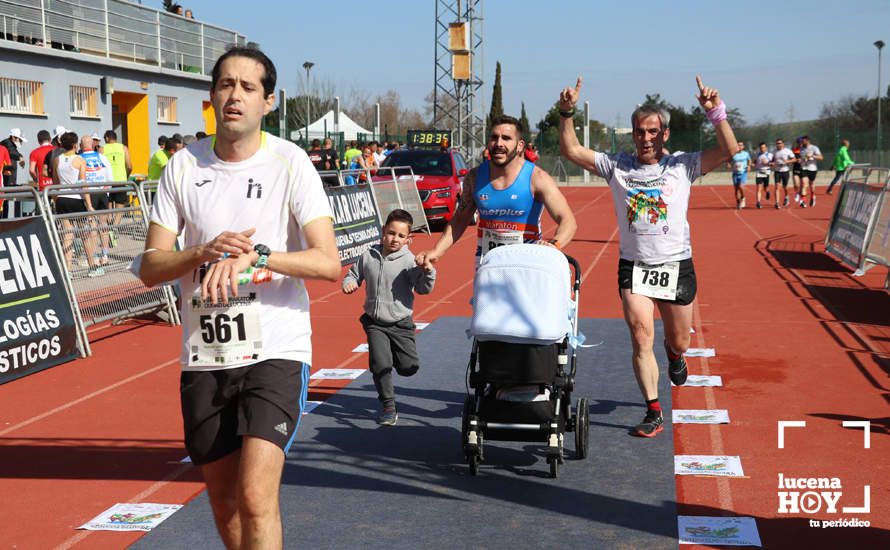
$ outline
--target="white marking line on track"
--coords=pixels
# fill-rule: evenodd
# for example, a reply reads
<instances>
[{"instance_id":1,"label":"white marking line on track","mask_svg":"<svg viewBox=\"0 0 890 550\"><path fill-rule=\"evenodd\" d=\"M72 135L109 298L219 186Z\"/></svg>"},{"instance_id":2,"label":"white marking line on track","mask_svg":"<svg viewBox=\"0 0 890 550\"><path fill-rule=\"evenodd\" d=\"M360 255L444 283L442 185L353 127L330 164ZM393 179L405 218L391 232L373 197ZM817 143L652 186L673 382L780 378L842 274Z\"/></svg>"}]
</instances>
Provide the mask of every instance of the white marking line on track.
<instances>
[{"instance_id":1,"label":"white marking line on track","mask_svg":"<svg viewBox=\"0 0 890 550\"><path fill-rule=\"evenodd\" d=\"M720 478L716 480L719 505L727 515L733 515L734 507L730 482L725 478ZM695 339L698 347L702 348L706 347L702 323L701 311L698 300L694 300L693 305L693 320L695 331ZM713 455L725 455L724 446L720 429L720 425L709 425L708 427ZM706 403L706 409L716 409L715 390L711 387L703 387ZM701 357L700 361L702 374L710 375L709 362L708 357Z\"/></svg>"},{"instance_id":2,"label":"white marking line on track","mask_svg":"<svg viewBox=\"0 0 890 550\"><path fill-rule=\"evenodd\" d=\"M177 357L115 383L90 393L79 398L11 426L0 431L0 436L2 436L62 411L112 390L174 364L179 364L179 358Z\"/></svg>"}]
</instances>

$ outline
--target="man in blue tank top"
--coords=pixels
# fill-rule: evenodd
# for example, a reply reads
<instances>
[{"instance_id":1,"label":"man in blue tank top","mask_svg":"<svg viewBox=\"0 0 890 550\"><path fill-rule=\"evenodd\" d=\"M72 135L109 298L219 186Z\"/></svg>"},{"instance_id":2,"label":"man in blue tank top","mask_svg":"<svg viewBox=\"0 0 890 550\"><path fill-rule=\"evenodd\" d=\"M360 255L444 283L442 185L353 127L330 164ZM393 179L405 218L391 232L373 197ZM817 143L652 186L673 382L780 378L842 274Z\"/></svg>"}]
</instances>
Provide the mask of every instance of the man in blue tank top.
<instances>
[{"instance_id":1,"label":"man in blue tank top","mask_svg":"<svg viewBox=\"0 0 890 550\"><path fill-rule=\"evenodd\" d=\"M569 243L577 228L574 216L565 198L549 174L524 158L525 142L520 122L513 117L503 115L492 120L488 146L491 157L469 172L463 183L463 191L454 215L433 249L421 252L415 258L417 264L429 270L461 236L477 211L479 215L476 254L477 263L486 252L498 246L521 243L536 243L561 249ZM547 239L543 238L541 216L545 208L557 225L555 233Z\"/></svg>"}]
</instances>

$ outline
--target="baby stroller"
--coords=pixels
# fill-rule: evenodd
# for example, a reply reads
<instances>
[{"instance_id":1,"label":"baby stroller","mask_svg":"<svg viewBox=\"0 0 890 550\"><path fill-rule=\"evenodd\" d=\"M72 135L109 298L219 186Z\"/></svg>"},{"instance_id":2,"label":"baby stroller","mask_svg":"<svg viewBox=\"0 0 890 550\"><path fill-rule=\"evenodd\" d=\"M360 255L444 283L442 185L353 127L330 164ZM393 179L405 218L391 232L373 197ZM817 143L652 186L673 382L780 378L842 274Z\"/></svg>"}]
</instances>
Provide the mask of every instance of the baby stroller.
<instances>
[{"instance_id":1,"label":"baby stroller","mask_svg":"<svg viewBox=\"0 0 890 550\"><path fill-rule=\"evenodd\" d=\"M576 458L586 458L588 449L588 423L589 403L586 398L579 399L572 413L571 398L576 370L576 352L569 339L578 336L577 324L580 283L580 268L577 261L554 248L533 244L518 244L495 248L484 256L475 276L474 287L474 311L470 331L474 339L467 371L467 393L462 416L462 446L471 474L476 475L483 458L483 441L489 440L542 442L547 445L547 460L552 478L557 476L559 465L563 463L565 432L574 432Z\"/></svg>"}]
</instances>

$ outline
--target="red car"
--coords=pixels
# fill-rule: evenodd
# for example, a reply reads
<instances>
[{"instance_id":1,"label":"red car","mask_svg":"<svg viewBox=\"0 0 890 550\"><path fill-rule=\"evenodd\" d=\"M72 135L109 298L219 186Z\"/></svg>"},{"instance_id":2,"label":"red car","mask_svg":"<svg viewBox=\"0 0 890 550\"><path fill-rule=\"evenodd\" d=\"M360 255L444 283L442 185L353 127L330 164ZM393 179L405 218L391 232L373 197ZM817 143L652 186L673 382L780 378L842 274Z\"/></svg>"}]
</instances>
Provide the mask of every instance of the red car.
<instances>
[{"instance_id":1,"label":"red car","mask_svg":"<svg viewBox=\"0 0 890 550\"><path fill-rule=\"evenodd\" d=\"M395 150L386 159L380 167L392 167L407 166L412 168L421 200L428 222L432 225L438 222L443 225L452 219L461 192L463 179L468 172L468 167L461 153L454 149L428 149L416 148ZM408 171L396 170L396 175L406 175ZM387 170L381 170L379 175L388 174Z\"/></svg>"}]
</instances>

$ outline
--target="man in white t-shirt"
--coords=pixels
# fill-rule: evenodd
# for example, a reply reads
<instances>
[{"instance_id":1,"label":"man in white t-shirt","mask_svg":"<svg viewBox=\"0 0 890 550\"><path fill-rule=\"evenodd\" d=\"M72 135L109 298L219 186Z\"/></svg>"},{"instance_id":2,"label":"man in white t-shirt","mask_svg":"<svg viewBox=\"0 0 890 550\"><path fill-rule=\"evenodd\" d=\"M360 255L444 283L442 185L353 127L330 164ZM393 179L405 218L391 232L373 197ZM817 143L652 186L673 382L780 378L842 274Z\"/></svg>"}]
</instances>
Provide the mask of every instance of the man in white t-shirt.
<instances>
[{"instance_id":1,"label":"man in white t-shirt","mask_svg":"<svg viewBox=\"0 0 890 550\"><path fill-rule=\"evenodd\" d=\"M760 142L755 160L756 196L756 208L761 209L761 203L762 193L765 192L766 196L766 200L770 200L769 182L769 178L771 171L771 164L773 160L773 154L770 153L765 142Z\"/></svg>"},{"instance_id":2,"label":"man in white t-shirt","mask_svg":"<svg viewBox=\"0 0 890 550\"><path fill-rule=\"evenodd\" d=\"M780 209L779 190L780 183L783 191L783 198L782 206L788 207L789 203L787 186L793 165L797 162L797 158L792 150L786 147L783 139L779 138L775 141L776 149L773 154L772 167L774 171L774 186L775 208Z\"/></svg>"},{"instance_id":3,"label":"man in white t-shirt","mask_svg":"<svg viewBox=\"0 0 890 550\"><path fill-rule=\"evenodd\" d=\"M320 179L306 153L293 144L260 131L261 119L273 108L276 73L273 63L255 47L233 47L221 56L213 68L210 95L216 118L216 137L195 142L172 157L163 171L154 203L140 276L147 286L178 278L182 291L183 317L181 396L186 447L193 462L201 467L219 533L227 547L282 547L282 535L278 495L285 454L293 441L306 398L311 358L309 300L303 278L338 279L341 270L332 227L332 214ZM174 250L178 235L183 243L182 250Z\"/></svg>"},{"instance_id":4,"label":"man in white t-shirt","mask_svg":"<svg viewBox=\"0 0 890 550\"><path fill-rule=\"evenodd\" d=\"M702 152L668 155L664 153L664 146L670 135L668 114L653 107L639 106L632 115L633 138L637 154L618 153L609 155L586 148L579 143L574 129L573 120L582 82L579 76L575 88L567 87L561 92L558 105L560 117L560 148L562 155L574 163L603 177L610 186L620 233L620 257L618 269L619 292L633 345L633 368L647 408L644 420L631 431L634 436L653 437L663 429L663 417L658 397L658 366L654 351L654 310L658 309L663 320L669 377L674 384L683 385L687 377L687 366L683 353L689 348L693 301L697 288L693 264L687 211L692 182L727 161L737 150L735 136L726 119L726 107L715 89L705 87L698 76L699 102L714 126L719 146Z\"/></svg>"},{"instance_id":5,"label":"man in white t-shirt","mask_svg":"<svg viewBox=\"0 0 890 550\"><path fill-rule=\"evenodd\" d=\"M809 207L815 207L815 181L818 171L817 161L821 161L824 158L819 147L810 143L808 136L802 136L801 141L801 147L799 155L802 166L801 200L800 207L807 207L807 195L809 195Z\"/></svg>"}]
</instances>

